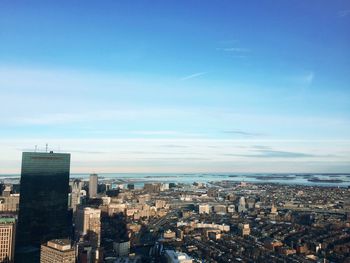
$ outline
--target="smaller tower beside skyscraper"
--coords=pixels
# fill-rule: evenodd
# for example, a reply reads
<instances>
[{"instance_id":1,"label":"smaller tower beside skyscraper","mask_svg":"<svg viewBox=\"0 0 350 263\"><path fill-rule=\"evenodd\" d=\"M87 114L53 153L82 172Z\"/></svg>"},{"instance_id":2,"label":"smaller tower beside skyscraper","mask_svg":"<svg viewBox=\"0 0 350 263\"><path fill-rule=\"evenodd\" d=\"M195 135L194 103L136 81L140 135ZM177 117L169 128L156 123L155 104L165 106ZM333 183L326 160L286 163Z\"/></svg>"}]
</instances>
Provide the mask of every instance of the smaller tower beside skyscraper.
<instances>
[{"instance_id":1,"label":"smaller tower beside skyscraper","mask_svg":"<svg viewBox=\"0 0 350 263\"><path fill-rule=\"evenodd\" d=\"M81 196L82 184L81 180L77 179L75 179L71 184L71 199L70 206L72 209L74 214L76 212L77 204L78 206L81 202Z\"/></svg>"},{"instance_id":2,"label":"smaller tower beside skyscraper","mask_svg":"<svg viewBox=\"0 0 350 263\"><path fill-rule=\"evenodd\" d=\"M89 198L96 198L97 196L98 179L98 175L96 174L91 174L89 180Z\"/></svg>"}]
</instances>

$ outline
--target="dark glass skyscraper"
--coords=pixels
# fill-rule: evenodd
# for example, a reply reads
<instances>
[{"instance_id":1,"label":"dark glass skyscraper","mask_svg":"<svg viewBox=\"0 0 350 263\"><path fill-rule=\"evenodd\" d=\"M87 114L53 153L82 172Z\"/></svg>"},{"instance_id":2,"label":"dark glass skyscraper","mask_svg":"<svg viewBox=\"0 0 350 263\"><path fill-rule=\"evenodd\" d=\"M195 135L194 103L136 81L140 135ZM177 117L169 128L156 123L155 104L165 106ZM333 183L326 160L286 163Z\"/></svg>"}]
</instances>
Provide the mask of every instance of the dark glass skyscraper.
<instances>
[{"instance_id":1,"label":"dark glass skyscraper","mask_svg":"<svg viewBox=\"0 0 350 263\"><path fill-rule=\"evenodd\" d=\"M22 156L22 166L20 188L20 198L18 222L16 241L16 255L15 262L39 262L40 245L52 239L63 238L68 238L70 231L70 222L68 210L69 175L70 169L70 154L56 153L28 152L24 152Z\"/></svg>"}]
</instances>

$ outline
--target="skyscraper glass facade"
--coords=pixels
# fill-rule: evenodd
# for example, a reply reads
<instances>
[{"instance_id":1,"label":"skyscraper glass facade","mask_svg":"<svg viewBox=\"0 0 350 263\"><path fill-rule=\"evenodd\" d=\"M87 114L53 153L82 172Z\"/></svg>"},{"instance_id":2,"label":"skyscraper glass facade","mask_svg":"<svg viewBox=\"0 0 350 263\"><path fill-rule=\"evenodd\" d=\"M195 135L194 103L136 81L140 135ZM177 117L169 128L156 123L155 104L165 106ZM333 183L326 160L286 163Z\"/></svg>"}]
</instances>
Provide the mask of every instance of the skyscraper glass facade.
<instances>
[{"instance_id":1,"label":"skyscraper glass facade","mask_svg":"<svg viewBox=\"0 0 350 263\"><path fill-rule=\"evenodd\" d=\"M63 238L68 238L70 231L70 220L68 210L69 174L70 170L70 154L58 153L53 153L23 152L22 159L21 184L18 223L18 228L16 240L16 262L22 262L23 256L28 261L28 257L24 255L31 252L38 256L41 244L52 239Z\"/></svg>"}]
</instances>

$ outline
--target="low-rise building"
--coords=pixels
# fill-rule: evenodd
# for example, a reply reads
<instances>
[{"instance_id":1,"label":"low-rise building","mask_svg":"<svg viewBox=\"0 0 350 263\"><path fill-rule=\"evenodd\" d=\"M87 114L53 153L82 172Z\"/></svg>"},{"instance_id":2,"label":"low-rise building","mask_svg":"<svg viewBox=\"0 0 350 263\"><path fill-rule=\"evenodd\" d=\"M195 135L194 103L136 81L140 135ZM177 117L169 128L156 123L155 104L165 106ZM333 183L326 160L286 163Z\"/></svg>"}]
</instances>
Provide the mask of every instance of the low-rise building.
<instances>
[{"instance_id":1,"label":"low-rise building","mask_svg":"<svg viewBox=\"0 0 350 263\"><path fill-rule=\"evenodd\" d=\"M72 248L70 240L64 239L53 239L55 240L48 241L46 245L41 245L40 258L40 263L75 263L75 250L76 249Z\"/></svg>"},{"instance_id":2,"label":"low-rise building","mask_svg":"<svg viewBox=\"0 0 350 263\"><path fill-rule=\"evenodd\" d=\"M120 257L125 257L129 255L130 251L130 241L125 241L121 242L113 242L113 248L116 253L117 256Z\"/></svg>"},{"instance_id":3,"label":"low-rise building","mask_svg":"<svg viewBox=\"0 0 350 263\"><path fill-rule=\"evenodd\" d=\"M191 263L193 262L192 258L187 255L186 253L178 252L171 250L166 250L165 253L166 262L169 263Z\"/></svg>"}]
</instances>

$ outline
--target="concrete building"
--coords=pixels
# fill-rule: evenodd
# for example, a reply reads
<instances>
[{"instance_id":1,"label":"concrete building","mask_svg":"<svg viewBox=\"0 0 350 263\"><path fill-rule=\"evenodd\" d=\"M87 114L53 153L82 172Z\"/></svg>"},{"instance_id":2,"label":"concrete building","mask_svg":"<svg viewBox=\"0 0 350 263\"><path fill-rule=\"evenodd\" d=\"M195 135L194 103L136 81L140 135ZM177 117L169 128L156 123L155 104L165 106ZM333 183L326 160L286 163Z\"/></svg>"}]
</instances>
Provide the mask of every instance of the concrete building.
<instances>
[{"instance_id":1,"label":"concrete building","mask_svg":"<svg viewBox=\"0 0 350 263\"><path fill-rule=\"evenodd\" d=\"M76 212L77 204L78 206L81 202L81 197L82 183L79 179L75 179L74 181L70 183L71 187L71 201L70 206L73 210L73 214L74 213Z\"/></svg>"},{"instance_id":2,"label":"concrete building","mask_svg":"<svg viewBox=\"0 0 350 263\"><path fill-rule=\"evenodd\" d=\"M163 234L163 238L166 239L174 239L176 237L176 233L172 231L170 229L166 230Z\"/></svg>"},{"instance_id":3,"label":"concrete building","mask_svg":"<svg viewBox=\"0 0 350 263\"><path fill-rule=\"evenodd\" d=\"M130 190L134 190L135 189L135 185L131 183L127 184L127 189Z\"/></svg>"},{"instance_id":4,"label":"concrete building","mask_svg":"<svg viewBox=\"0 0 350 263\"><path fill-rule=\"evenodd\" d=\"M92 263L93 261L94 256L93 253L92 248L90 245L90 244L83 242L79 243L78 242L77 248L78 246L78 261L76 262L83 263Z\"/></svg>"},{"instance_id":5,"label":"concrete building","mask_svg":"<svg viewBox=\"0 0 350 263\"><path fill-rule=\"evenodd\" d=\"M5 195L1 196L0 197L0 211L3 212L15 212L19 210L19 201L20 197L19 194L8 194L8 192L6 192ZM5 190L3 193L4 194Z\"/></svg>"},{"instance_id":6,"label":"concrete building","mask_svg":"<svg viewBox=\"0 0 350 263\"><path fill-rule=\"evenodd\" d=\"M177 227L183 227L183 226L187 227L187 226L191 227L195 229L206 229L204 228L211 229L218 229L224 232L229 232L230 230L230 226L228 225L223 224L205 223L193 221L191 222L186 222L180 221L178 222L177 223Z\"/></svg>"},{"instance_id":7,"label":"concrete building","mask_svg":"<svg viewBox=\"0 0 350 263\"><path fill-rule=\"evenodd\" d=\"M245 200L246 199L242 196L239 201L238 210L239 213L244 212L248 211L247 210Z\"/></svg>"},{"instance_id":8,"label":"concrete building","mask_svg":"<svg viewBox=\"0 0 350 263\"><path fill-rule=\"evenodd\" d=\"M177 228L176 231L176 237L182 240L184 237L184 231L181 229Z\"/></svg>"},{"instance_id":9,"label":"concrete building","mask_svg":"<svg viewBox=\"0 0 350 263\"><path fill-rule=\"evenodd\" d=\"M10 196L11 192L11 187L7 185L6 185L2 193L2 196L6 197Z\"/></svg>"},{"instance_id":10,"label":"concrete building","mask_svg":"<svg viewBox=\"0 0 350 263\"><path fill-rule=\"evenodd\" d=\"M215 188L211 188L209 189L208 189L207 193L208 197L218 197L218 190Z\"/></svg>"},{"instance_id":11,"label":"concrete building","mask_svg":"<svg viewBox=\"0 0 350 263\"><path fill-rule=\"evenodd\" d=\"M139 256L130 256L128 257L119 257L114 260L113 259L113 263L137 263L141 262L141 260Z\"/></svg>"},{"instance_id":12,"label":"concrete building","mask_svg":"<svg viewBox=\"0 0 350 263\"><path fill-rule=\"evenodd\" d=\"M160 187L160 191L164 191L169 190L169 184L167 183L162 183Z\"/></svg>"},{"instance_id":13,"label":"concrete building","mask_svg":"<svg viewBox=\"0 0 350 263\"><path fill-rule=\"evenodd\" d=\"M101 232L101 223L100 218L101 214L101 210L88 207L84 207L86 208L82 208L78 209L77 213L76 224L77 230L79 235L86 236L86 237L89 241L91 246L95 249L99 247L100 246Z\"/></svg>"},{"instance_id":14,"label":"concrete building","mask_svg":"<svg viewBox=\"0 0 350 263\"><path fill-rule=\"evenodd\" d=\"M165 253L166 262L169 263L191 263L193 262L192 258L187 255L186 253L178 252L171 250L166 250Z\"/></svg>"},{"instance_id":15,"label":"concrete building","mask_svg":"<svg viewBox=\"0 0 350 263\"><path fill-rule=\"evenodd\" d=\"M251 232L250 228L250 225L248 224L239 224L240 233L242 236L246 236L250 235L250 230Z\"/></svg>"},{"instance_id":16,"label":"concrete building","mask_svg":"<svg viewBox=\"0 0 350 263\"><path fill-rule=\"evenodd\" d=\"M247 202L248 209L254 209L255 207L255 201L256 203L255 199L251 198L248 198L246 204Z\"/></svg>"},{"instance_id":17,"label":"concrete building","mask_svg":"<svg viewBox=\"0 0 350 263\"><path fill-rule=\"evenodd\" d=\"M4 263L8 263L13 262L14 258L15 240L15 230L16 222L15 218L7 218L3 217L5 218L0 218L0 262Z\"/></svg>"},{"instance_id":18,"label":"concrete building","mask_svg":"<svg viewBox=\"0 0 350 263\"><path fill-rule=\"evenodd\" d=\"M144 204L150 200L150 195L148 194L143 194L145 195L140 195L137 197L138 203L143 204Z\"/></svg>"},{"instance_id":19,"label":"concrete building","mask_svg":"<svg viewBox=\"0 0 350 263\"><path fill-rule=\"evenodd\" d=\"M129 255L130 251L130 241L126 241L122 242L113 242L113 248L116 253L117 256L120 257L125 257Z\"/></svg>"},{"instance_id":20,"label":"concrete building","mask_svg":"<svg viewBox=\"0 0 350 263\"><path fill-rule=\"evenodd\" d=\"M159 183L145 183L144 186L144 190L151 193L160 192L161 186L161 184Z\"/></svg>"},{"instance_id":21,"label":"concrete building","mask_svg":"<svg viewBox=\"0 0 350 263\"><path fill-rule=\"evenodd\" d=\"M155 205L157 209L164 208L166 205L167 204L166 201L162 200L156 200L155 203Z\"/></svg>"},{"instance_id":22,"label":"concrete building","mask_svg":"<svg viewBox=\"0 0 350 263\"><path fill-rule=\"evenodd\" d=\"M126 207L127 207L126 204L120 203L111 203L107 206L108 214L109 216L113 216L115 214L121 213L125 213Z\"/></svg>"},{"instance_id":23,"label":"concrete building","mask_svg":"<svg viewBox=\"0 0 350 263\"><path fill-rule=\"evenodd\" d=\"M227 207L224 205L215 205L214 208L214 212L218 214L226 214L227 210Z\"/></svg>"},{"instance_id":24,"label":"concrete building","mask_svg":"<svg viewBox=\"0 0 350 263\"><path fill-rule=\"evenodd\" d=\"M277 209L274 204L272 204L270 213L274 215L277 215L278 213Z\"/></svg>"},{"instance_id":25,"label":"concrete building","mask_svg":"<svg viewBox=\"0 0 350 263\"><path fill-rule=\"evenodd\" d=\"M207 204L200 204L199 207L199 214L210 214L210 209L211 207Z\"/></svg>"},{"instance_id":26,"label":"concrete building","mask_svg":"<svg viewBox=\"0 0 350 263\"><path fill-rule=\"evenodd\" d=\"M76 258L75 254L75 250L76 249L72 248L70 240L64 239L53 239L55 240L48 241L46 245L41 245L40 259L40 263L75 263Z\"/></svg>"},{"instance_id":27,"label":"concrete building","mask_svg":"<svg viewBox=\"0 0 350 263\"><path fill-rule=\"evenodd\" d=\"M235 213L236 212L235 207L235 205L229 205L227 209L228 213Z\"/></svg>"},{"instance_id":28,"label":"concrete building","mask_svg":"<svg viewBox=\"0 0 350 263\"><path fill-rule=\"evenodd\" d=\"M96 198L97 196L98 180L98 175L96 174L91 174L89 180L89 198Z\"/></svg>"},{"instance_id":29,"label":"concrete building","mask_svg":"<svg viewBox=\"0 0 350 263\"><path fill-rule=\"evenodd\" d=\"M205 231L206 235L207 238L213 240L219 240L221 237L221 230L215 229L209 229Z\"/></svg>"}]
</instances>

